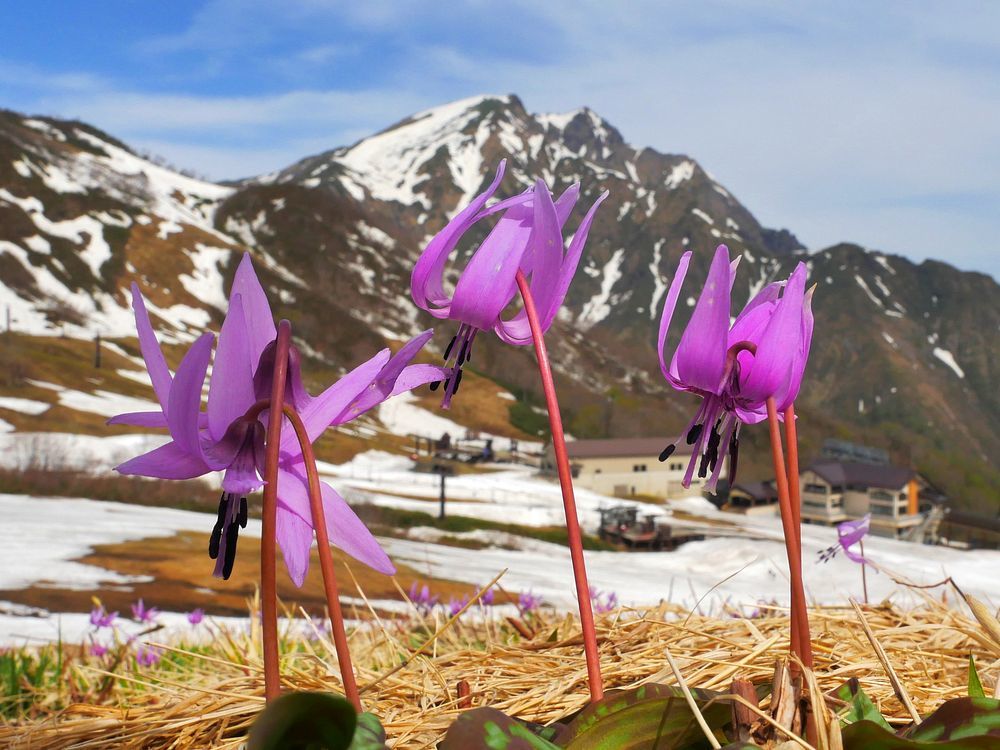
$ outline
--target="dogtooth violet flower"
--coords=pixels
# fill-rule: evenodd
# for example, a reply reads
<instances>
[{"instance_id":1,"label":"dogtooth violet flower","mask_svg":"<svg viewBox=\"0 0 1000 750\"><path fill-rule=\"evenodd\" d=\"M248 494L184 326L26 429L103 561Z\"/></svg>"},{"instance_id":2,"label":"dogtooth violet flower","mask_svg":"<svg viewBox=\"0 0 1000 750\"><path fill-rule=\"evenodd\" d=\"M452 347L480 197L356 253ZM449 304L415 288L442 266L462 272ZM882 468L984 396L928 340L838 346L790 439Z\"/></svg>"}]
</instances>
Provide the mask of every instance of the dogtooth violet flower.
<instances>
[{"instance_id":1,"label":"dogtooth violet flower","mask_svg":"<svg viewBox=\"0 0 1000 750\"><path fill-rule=\"evenodd\" d=\"M263 485L266 409L258 418L247 418L247 412L259 401L270 397L275 351L276 330L268 301L246 254L237 269L230 296L230 305L221 329L210 383L206 413L200 411L201 397L214 337L210 332L202 335L184 356L175 375L171 375L158 344L137 286L133 284L133 302L140 345L162 411L118 415L110 423L168 427L172 441L116 467L119 472L168 479L187 479L215 471L224 471L217 521L210 538L209 555L216 560L214 575L227 579L232 571L239 530L247 525L247 495ZM409 364L433 333L429 330L414 338L393 355L385 348L314 398L306 391L301 376L301 356L292 345L287 366L286 401L299 415L312 443L329 427L348 422L392 396L443 376L443 367ZM313 529L303 455L291 425L284 423L281 431L278 472L277 539L293 582L301 586L308 568ZM324 482L320 484L330 542L383 574L396 570L369 531L335 490Z\"/></svg>"},{"instance_id":2,"label":"dogtooth violet flower","mask_svg":"<svg viewBox=\"0 0 1000 750\"><path fill-rule=\"evenodd\" d=\"M597 209L609 193L603 193L588 210L568 246L564 248L563 229L580 195L580 183L572 185L555 200L545 184L539 179L528 191L486 207L487 202L496 192L504 176L506 160L500 162L495 176L488 188L455 216L427 245L414 267L411 279L411 295L416 305L437 318L459 321L459 328L445 352L445 363L455 363L444 383L443 408L448 407L461 382L463 366L470 360L473 342L478 332L492 329L500 339L509 344L526 345L532 342L527 316L523 308L507 320L501 315L517 294L516 273L520 270L529 280L529 289L535 301L542 329L546 331L556 316L577 267ZM450 295L445 291L444 274L449 258L465 234L479 221L498 215L495 224L466 265Z\"/></svg>"},{"instance_id":3,"label":"dogtooth violet flower","mask_svg":"<svg viewBox=\"0 0 1000 750\"><path fill-rule=\"evenodd\" d=\"M705 486L713 492L722 466L720 448L730 456L730 481L736 476L740 426L766 420L766 400L773 397L782 412L796 399L807 362L813 328L810 293L805 293L806 267L800 262L787 281L768 284L753 297L733 321L730 316L731 294L739 258L730 263L727 246L718 246L690 320L670 361L666 360L665 346L671 320L691 258L690 251L683 254L666 296L658 336L658 352L662 374L674 389L693 393L703 398L699 408L680 436L660 453L660 461L666 461L682 438L694 448L682 484L689 487L697 461L699 478L712 474Z\"/></svg>"},{"instance_id":4,"label":"dogtooth violet flower","mask_svg":"<svg viewBox=\"0 0 1000 750\"><path fill-rule=\"evenodd\" d=\"M838 543L820 552L819 557L822 562L826 562L834 557L841 550L851 560L859 564L865 564L869 561L859 553L854 551L850 548L859 542L868 534L870 527L871 514L869 513L860 519L843 522L837 525Z\"/></svg>"}]
</instances>

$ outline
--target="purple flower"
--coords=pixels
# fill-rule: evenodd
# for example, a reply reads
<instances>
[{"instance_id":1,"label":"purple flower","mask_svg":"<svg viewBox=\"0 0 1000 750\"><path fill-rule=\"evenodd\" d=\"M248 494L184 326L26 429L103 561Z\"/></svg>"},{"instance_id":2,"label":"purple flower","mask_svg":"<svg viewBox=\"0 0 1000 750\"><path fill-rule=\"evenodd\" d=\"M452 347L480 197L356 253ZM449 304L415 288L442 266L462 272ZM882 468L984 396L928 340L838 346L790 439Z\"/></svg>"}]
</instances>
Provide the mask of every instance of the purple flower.
<instances>
[{"instance_id":1,"label":"purple flower","mask_svg":"<svg viewBox=\"0 0 1000 750\"><path fill-rule=\"evenodd\" d=\"M135 658L137 665L144 667L150 667L159 663L162 657L162 653L160 649L145 645L140 645L136 651Z\"/></svg>"},{"instance_id":2,"label":"purple flower","mask_svg":"<svg viewBox=\"0 0 1000 750\"><path fill-rule=\"evenodd\" d=\"M602 592L590 585L589 591L593 609L597 613L607 613L616 609L618 605L617 593L613 592Z\"/></svg>"},{"instance_id":3,"label":"purple flower","mask_svg":"<svg viewBox=\"0 0 1000 750\"><path fill-rule=\"evenodd\" d=\"M112 626L118 615L118 611L107 613L103 605L98 605L93 608L90 614L90 622L92 626L99 629Z\"/></svg>"},{"instance_id":4,"label":"purple flower","mask_svg":"<svg viewBox=\"0 0 1000 750\"><path fill-rule=\"evenodd\" d=\"M90 655L100 658L108 654L109 648L97 642L92 640L89 649Z\"/></svg>"},{"instance_id":5,"label":"purple flower","mask_svg":"<svg viewBox=\"0 0 1000 750\"><path fill-rule=\"evenodd\" d=\"M534 594L530 591L520 592L518 600L520 609L527 613L531 613L538 609L542 605L543 601L542 597Z\"/></svg>"},{"instance_id":6,"label":"purple flower","mask_svg":"<svg viewBox=\"0 0 1000 750\"><path fill-rule=\"evenodd\" d=\"M445 382L442 406L447 409L461 381L462 367L470 360L473 341L479 331L492 329L502 341L516 345L531 344L530 329L523 309L507 320L500 317L518 292L515 277L518 270L530 279L530 291L534 297L543 331L550 326L565 296L580 259L597 208L607 196L606 192L597 199L582 220L568 247L564 252L563 228L580 195L580 184L571 185L556 201L541 179L530 190L486 208L486 203L496 192L504 176L506 161L501 161L492 184L453 218L429 243L414 267L411 280L411 295L416 305L437 318L455 320L460 323L458 332L446 349L445 362L455 362ZM467 263L450 295L445 291L444 274L448 259L466 232L480 220L500 214L495 225Z\"/></svg>"},{"instance_id":7,"label":"purple flower","mask_svg":"<svg viewBox=\"0 0 1000 750\"><path fill-rule=\"evenodd\" d=\"M821 562L826 562L835 557L838 552L842 550L849 559L859 564L870 563L867 559L860 554L851 550L852 546L860 542L864 536L868 534L870 527L871 514L869 513L862 518L854 521L846 521L837 525L838 543L820 552L819 557Z\"/></svg>"},{"instance_id":8,"label":"purple flower","mask_svg":"<svg viewBox=\"0 0 1000 750\"><path fill-rule=\"evenodd\" d=\"M698 477L711 476L705 487L713 492L722 466L721 454L730 453L731 479L735 476L741 424L753 424L766 419L766 400L773 396L781 412L796 399L808 357L813 327L810 293L805 293L806 267L800 262L787 281L768 284L751 300L730 324L730 296L739 260L730 263L726 246L718 246L705 285L700 294L690 320L672 357L667 362L665 348L669 327L692 253L684 253L666 296L658 335L658 351L662 373L674 389L694 393L703 399L698 411L678 438L661 453L660 460L665 462L681 439L695 446L682 485L689 487L698 461Z\"/></svg>"},{"instance_id":9,"label":"purple flower","mask_svg":"<svg viewBox=\"0 0 1000 750\"><path fill-rule=\"evenodd\" d=\"M159 614L159 610L155 607L146 607L142 598L140 598L137 603L131 605L131 609L134 620L144 623L152 623Z\"/></svg>"},{"instance_id":10,"label":"purple flower","mask_svg":"<svg viewBox=\"0 0 1000 750\"><path fill-rule=\"evenodd\" d=\"M408 595L412 603L421 611L425 613L430 611L439 601L439 597L431 595L428 585L419 586L418 582L414 581L411 585Z\"/></svg>"},{"instance_id":11,"label":"purple flower","mask_svg":"<svg viewBox=\"0 0 1000 750\"><path fill-rule=\"evenodd\" d=\"M468 604L469 598L467 595L459 598L451 597L449 599L448 608L449 612L449 616L453 617L459 614L460 611Z\"/></svg>"},{"instance_id":12,"label":"purple flower","mask_svg":"<svg viewBox=\"0 0 1000 750\"><path fill-rule=\"evenodd\" d=\"M205 614L203 609L197 608L187 614L187 619L190 625L196 625L200 624L203 620Z\"/></svg>"},{"instance_id":13,"label":"purple flower","mask_svg":"<svg viewBox=\"0 0 1000 750\"><path fill-rule=\"evenodd\" d=\"M138 288L133 283L133 301L140 344L162 411L119 415L109 423L168 427L172 441L117 467L118 472L170 479L192 478L213 471L224 471L217 521L210 538L209 555L217 563L213 574L226 580L232 573L239 530L247 525L247 494L263 486L265 417L249 419L245 415L256 402L270 397L276 330L266 296L246 254L237 269L230 296L230 306L221 329L209 390L207 413L200 412L201 392L212 350L212 333L203 334L185 355L175 375L171 376L157 343ZM292 345L287 366L286 402L298 412L313 443L329 426L344 424L392 396L442 377L443 367L409 364L433 333L428 330L404 345L394 356L386 349L313 398L303 386L299 351ZM289 423L282 423L278 473L277 539L292 581L300 587L306 575L314 531L302 451ZM332 486L321 484L329 541L357 559L382 573L393 574L394 566L363 523Z\"/></svg>"},{"instance_id":14,"label":"purple flower","mask_svg":"<svg viewBox=\"0 0 1000 750\"><path fill-rule=\"evenodd\" d=\"M495 599L495 590L492 588L488 588L482 595L479 600L482 605L487 606L493 606Z\"/></svg>"}]
</instances>

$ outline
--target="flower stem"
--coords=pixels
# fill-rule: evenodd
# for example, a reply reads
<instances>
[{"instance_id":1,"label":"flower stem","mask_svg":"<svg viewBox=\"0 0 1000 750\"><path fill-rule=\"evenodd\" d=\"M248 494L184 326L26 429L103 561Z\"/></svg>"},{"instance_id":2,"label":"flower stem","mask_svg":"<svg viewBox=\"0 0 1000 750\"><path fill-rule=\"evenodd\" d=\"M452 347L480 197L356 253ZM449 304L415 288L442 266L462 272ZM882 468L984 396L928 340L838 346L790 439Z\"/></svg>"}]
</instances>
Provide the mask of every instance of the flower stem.
<instances>
[{"instance_id":1,"label":"flower stem","mask_svg":"<svg viewBox=\"0 0 1000 750\"><path fill-rule=\"evenodd\" d=\"M798 627L790 626L793 651L807 668L812 668L813 663L802 574L801 556L796 543L798 536L794 525L795 517L790 498L788 476L786 472L776 405L773 397L769 397L766 401L773 462L791 581L791 611L796 616L791 619Z\"/></svg>"},{"instance_id":2,"label":"flower stem","mask_svg":"<svg viewBox=\"0 0 1000 750\"><path fill-rule=\"evenodd\" d=\"M313 447L301 418L294 410L286 406L283 411L290 421L300 445L308 482L310 505L316 537L332 634L346 696L358 712L363 711L353 669L339 598L339 591L327 531L320 484Z\"/></svg>"},{"instance_id":3,"label":"flower stem","mask_svg":"<svg viewBox=\"0 0 1000 750\"><path fill-rule=\"evenodd\" d=\"M277 630L276 550L277 480L280 440L290 337L290 323L283 319L278 325L268 424L266 434L262 522L261 553L261 618L266 701L271 701L280 695L280 675Z\"/></svg>"},{"instance_id":4,"label":"flower stem","mask_svg":"<svg viewBox=\"0 0 1000 750\"><path fill-rule=\"evenodd\" d=\"M863 588L864 603L869 605L869 598L867 582L867 576L866 571L867 563L862 562L861 569ZM863 538L859 540L861 558L865 559L864 546Z\"/></svg>"},{"instance_id":5,"label":"flower stem","mask_svg":"<svg viewBox=\"0 0 1000 750\"><path fill-rule=\"evenodd\" d=\"M793 520L792 524L795 534L794 542L795 546L795 558L798 566L801 571L802 548L801 537L801 499L799 475L797 428L794 404L788 406L784 413L785 437L787 456L787 472L789 491L789 497ZM807 623L803 622L797 611L791 610L791 624L795 637L793 641L800 645L797 653L801 653L801 644L810 637Z\"/></svg>"},{"instance_id":6,"label":"flower stem","mask_svg":"<svg viewBox=\"0 0 1000 750\"><path fill-rule=\"evenodd\" d=\"M532 335L548 412L553 447L563 498L568 538L578 600L591 699L597 701L604 697L599 657L589 585L587 578L580 529L562 423L550 364L534 301L523 273L519 270L515 275Z\"/></svg>"}]
</instances>

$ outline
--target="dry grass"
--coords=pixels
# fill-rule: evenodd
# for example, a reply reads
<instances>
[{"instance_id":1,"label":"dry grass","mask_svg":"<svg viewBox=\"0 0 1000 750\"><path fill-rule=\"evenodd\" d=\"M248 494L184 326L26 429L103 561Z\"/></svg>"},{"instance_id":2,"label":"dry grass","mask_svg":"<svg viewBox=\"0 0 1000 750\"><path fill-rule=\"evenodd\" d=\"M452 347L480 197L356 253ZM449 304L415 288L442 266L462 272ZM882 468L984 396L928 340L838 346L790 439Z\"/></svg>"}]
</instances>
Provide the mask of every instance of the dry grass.
<instances>
[{"instance_id":1,"label":"dry grass","mask_svg":"<svg viewBox=\"0 0 1000 750\"><path fill-rule=\"evenodd\" d=\"M381 717L395 748L433 748L458 714L456 684L465 679L472 687L472 706L491 705L509 714L545 724L580 709L587 702L586 673L576 619L548 614L531 621L536 635L527 640L496 619L470 623L467 617L448 626L440 613L435 620L373 621L370 626L352 633L352 648L365 707ZM0 728L0 745L45 750L98 747L159 748L237 747L262 703L262 678L259 657L259 631L255 626L247 636L220 635L210 655L182 652L184 667L137 674L122 683L107 705L73 705L45 720ZM631 687L652 682L674 683L665 655L669 649L689 686L725 691L737 675L761 683L771 681L775 660L787 655L787 618L783 611L771 610L754 619L689 615L667 604L646 612L623 610L599 618L599 634L606 687ZM917 710L925 714L947 699L965 695L968 655L973 652L988 690L1000 675L1000 662L990 654L988 636L974 619L929 599L923 609L902 611L887 605L866 607L863 614ZM890 720L909 721L851 606L811 610L818 689L827 693L854 676ZM283 673L286 689L340 691L332 643L322 640L283 644Z\"/></svg>"}]
</instances>

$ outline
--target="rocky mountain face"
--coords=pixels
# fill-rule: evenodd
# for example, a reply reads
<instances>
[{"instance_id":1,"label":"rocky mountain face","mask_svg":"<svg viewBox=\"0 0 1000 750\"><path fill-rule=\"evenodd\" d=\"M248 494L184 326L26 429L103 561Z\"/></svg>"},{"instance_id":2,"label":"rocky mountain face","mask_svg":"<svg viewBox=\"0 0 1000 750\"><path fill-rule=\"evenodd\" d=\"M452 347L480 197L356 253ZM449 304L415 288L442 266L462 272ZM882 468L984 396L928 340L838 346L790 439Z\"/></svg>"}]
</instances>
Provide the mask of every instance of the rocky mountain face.
<instances>
[{"instance_id":1,"label":"rocky mountain face","mask_svg":"<svg viewBox=\"0 0 1000 750\"><path fill-rule=\"evenodd\" d=\"M504 195L516 194L541 177L557 192L579 180L584 207L608 190L566 305L548 338L561 376L568 429L578 436L671 434L680 429L694 404L662 383L653 346L663 297L682 251L696 251L671 336L676 344L718 243L743 254L733 304L741 304L760 287L805 261L815 284L816 334L799 408L806 459L825 437L841 437L889 449L897 461L914 465L961 505L995 513L1000 502L1000 474L992 459L1000 450L1000 398L993 386L1000 372L1000 288L992 278L930 261L921 264L847 244L808 254L789 231L764 228L726 189L689 157L635 148L611 125L587 108L561 115L532 115L515 96L477 97L422 112L358 143L304 159L278 172L228 186L206 183L144 160L113 138L81 123L0 113L0 323L9 307L13 328L37 335L128 337L133 331L126 290L131 279L139 280L162 327L182 342L222 316L228 279L240 253L249 249L282 314L290 318L306 354L339 366L357 362L387 339L400 339L435 323L409 301L409 270L428 238L488 183L500 158L509 159ZM531 351L505 347L485 336L478 339L474 368L519 395L521 408L538 402ZM769 461L761 449L746 471L767 474ZM438 323L437 351L451 338L453 325ZM476 228L459 252L468 255L487 229ZM567 225L572 232L585 210L579 207Z\"/></svg>"}]
</instances>

